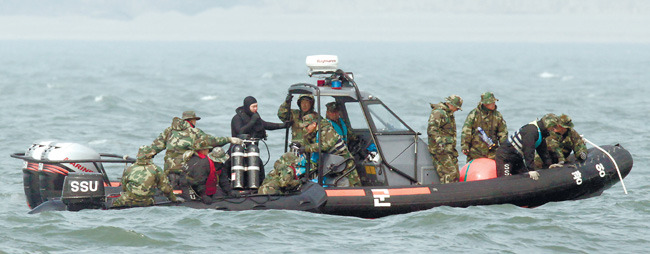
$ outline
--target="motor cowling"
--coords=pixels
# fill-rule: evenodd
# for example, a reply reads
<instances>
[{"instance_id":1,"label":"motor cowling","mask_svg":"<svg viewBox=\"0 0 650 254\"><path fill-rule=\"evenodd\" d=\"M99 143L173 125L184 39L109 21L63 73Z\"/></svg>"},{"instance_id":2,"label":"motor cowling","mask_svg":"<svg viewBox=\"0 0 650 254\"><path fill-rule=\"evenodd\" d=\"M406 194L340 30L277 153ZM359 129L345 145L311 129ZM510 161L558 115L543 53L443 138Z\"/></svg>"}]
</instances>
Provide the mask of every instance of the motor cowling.
<instances>
[{"instance_id":1,"label":"motor cowling","mask_svg":"<svg viewBox=\"0 0 650 254\"><path fill-rule=\"evenodd\" d=\"M73 172L100 173L101 163L86 162L72 163L41 163L39 174L39 190L43 201L51 200L60 197L65 178L69 173ZM76 160L100 160L102 156L93 149L80 144L67 142L52 142L42 153L41 160L57 161Z\"/></svg>"},{"instance_id":2,"label":"motor cowling","mask_svg":"<svg viewBox=\"0 0 650 254\"><path fill-rule=\"evenodd\" d=\"M66 176L63 184L63 188L61 196L61 200L67 207L71 211L77 211L83 209L98 209L103 207L105 203L105 191L103 177L100 173L71 172Z\"/></svg>"},{"instance_id":3,"label":"motor cowling","mask_svg":"<svg viewBox=\"0 0 650 254\"><path fill-rule=\"evenodd\" d=\"M39 173L42 169L43 164L41 163L25 161L23 169L23 179L24 189L28 206L31 208L34 208L39 205L44 201L41 195L40 190L40 180ZM42 159L43 152L49 148L50 144L57 142L52 140L47 140L43 141L39 141L35 142L29 147L25 153L25 157L34 159L38 160Z\"/></svg>"}]
</instances>

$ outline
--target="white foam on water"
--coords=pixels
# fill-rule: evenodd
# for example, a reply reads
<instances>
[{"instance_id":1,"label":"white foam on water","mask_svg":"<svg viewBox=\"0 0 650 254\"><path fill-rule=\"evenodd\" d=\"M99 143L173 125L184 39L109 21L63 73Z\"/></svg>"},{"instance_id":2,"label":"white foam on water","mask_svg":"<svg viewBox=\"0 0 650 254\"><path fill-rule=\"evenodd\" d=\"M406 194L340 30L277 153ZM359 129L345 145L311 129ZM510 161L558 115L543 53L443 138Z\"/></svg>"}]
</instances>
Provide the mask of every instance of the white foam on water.
<instances>
[{"instance_id":1,"label":"white foam on water","mask_svg":"<svg viewBox=\"0 0 650 254\"><path fill-rule=\"evenodd\" d=\"M95 102L99 102L103 101L104 96L102 95L98 95L100 96L96 96L94 99Z\"/></svg>"},{"instance_id":2,"label":"white foam on water","mask_svg":"<svg viewBox=\"0 0 650 254\"><path fill-rule=\"evenodd\" d=\"M216 100L217 98L217 96L211 95L207 95L209 96L204 96L200 98L203 101L207 101Z\"/></svg>"},{"instance_id":3,"label":"white foam on water","mask_svg":"<svg viewBox=\"0 0 650 254\"><path fill-rule=\"evenodd\" d=\"M547 79L549 78L553 78L558 77L558 75L548 72L545 71L539 74L540 79L541 78L545 78Z\"/></svg>"}]
</instances>

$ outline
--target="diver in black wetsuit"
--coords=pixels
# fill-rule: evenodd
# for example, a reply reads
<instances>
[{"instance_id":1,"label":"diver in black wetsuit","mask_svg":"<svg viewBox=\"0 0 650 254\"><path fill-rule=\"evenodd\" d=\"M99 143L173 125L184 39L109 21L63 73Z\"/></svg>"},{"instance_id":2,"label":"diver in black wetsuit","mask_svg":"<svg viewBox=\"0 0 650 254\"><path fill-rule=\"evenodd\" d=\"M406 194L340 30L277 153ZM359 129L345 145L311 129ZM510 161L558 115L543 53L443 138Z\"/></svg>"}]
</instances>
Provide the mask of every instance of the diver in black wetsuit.
<instances>
[{"instance_id":1,"label":"diver in black wetsuit","mask_svg":"<svg viewBox=\"0 0 650 254\"><path fill-rule=\"evenodd\" d=\"M545 138L549 136L549 131L559 132L558 117L553 114L546 114L541 120L535 121L523 126L510 137L504 145L498 148L495 159L497 168L497 177L517 174L529 172L530 178L537 180L540 174L534 169L534 163L535 150L539 154L543 162L543 167L552 166L546 143Z\"/></svg>"},{"instance_id":2,"label":"diver in black wetsuit","mask_svg":"<svg viewBox=\"0 0 650 254\"><path fill-rule=\"evenodd\" d=\"M258 112L258 105L256 100L253 96L248 96L243 100L244 105L235 109L236 113L233 117L231 123L231 131L232 137L244 137L240 135L249 135L245 138L262 139L266 139L267 135L266 130L275 130L289 127L291 124L290 122L280 123L272 123L264 121L260 116ZM260 170L259 177L260 181L263 181L265 177L265 171L261 159L258 164L260 165Z\"/></svg>"}]
</instances>

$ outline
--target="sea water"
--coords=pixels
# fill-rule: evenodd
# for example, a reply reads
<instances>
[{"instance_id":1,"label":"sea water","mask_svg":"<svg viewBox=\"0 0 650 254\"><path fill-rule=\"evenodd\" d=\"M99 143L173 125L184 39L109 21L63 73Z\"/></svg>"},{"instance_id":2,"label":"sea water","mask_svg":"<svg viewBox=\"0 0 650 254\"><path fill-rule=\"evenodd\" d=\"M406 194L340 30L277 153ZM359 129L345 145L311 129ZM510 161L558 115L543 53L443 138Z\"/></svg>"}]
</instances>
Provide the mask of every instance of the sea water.
<instances>
[{"instance_id":1,"label":"sea water","mask_svg":"<svg viewBox=\"0 0 650 254\"><path fill-rule=\"evenodd\" d=\"M647 124L650 106L650 44L428 43L308 42L104 42L82 41L1 41L0 46L0 155L5 156L0 162L0 253L140 252L145 253L175 252L220 253L398 253L448 252L511 253L644 253L650 245L650 199L647 166L650 161L650 128ZM315 82L306 75L305 56L316 54L339 55L341 69L353 73L360 88L378 97L415 130L425 134L430 109L429 103L437 103L453 93L464 98L463 110L455 113L459 131L467 115L478 103L482 92L493 91L510 133L549 112L571 116L577 130L592 142L603 145L620 144L631 152L635 165L625 181L629 194L625 195L620 182L599 196L583 200L551 203L532 209L503 205L456 208L444 207L372 220L292 211L254 211L230 212L173 207L138 208L114 211L48 212L29 216L22 185L22 161L8 157L11 153L24 152L34 141L48 139L83 143L99 152L135 156L139 146L149 144L184 110L195 110L201 118L198 127L215 136L228 136L234 111L248 95L257 97L261 117L268 122L279 122L276 113L292 83ZM285 131L271 131L261 156L272 163L282 154ZM125 165L106 165L111 179L119 178ZM162 153L153 160L162 166ZM461 167L466 158L460 155Z\"/></svg>"}]
</instances>

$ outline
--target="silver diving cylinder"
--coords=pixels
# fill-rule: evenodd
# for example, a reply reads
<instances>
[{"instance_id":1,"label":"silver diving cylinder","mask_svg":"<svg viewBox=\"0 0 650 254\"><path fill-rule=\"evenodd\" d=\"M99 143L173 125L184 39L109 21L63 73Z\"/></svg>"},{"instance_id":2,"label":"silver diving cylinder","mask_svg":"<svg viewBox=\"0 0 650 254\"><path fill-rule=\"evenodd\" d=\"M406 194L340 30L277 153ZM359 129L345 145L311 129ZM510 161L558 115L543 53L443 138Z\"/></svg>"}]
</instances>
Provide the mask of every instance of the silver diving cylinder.
<instances>
[{"instance_id":1,"label":"silver diving cylinder","mask_svg":"<svg viewBox=\"0 0 650 254\"><path fill-rule=\"evenodd\" d=\"M242 189L246 186L244 186L245 169L245 157L246 156L245 151L242 145L234 144L232 147L231 160L232 164L231 169L232 172L231 179L233 183L233 188L238 189Z\"/></svg>"},{"instance_id":2,"label":"silver diving cylinder","mask_svg":"<svg viewBox=\"0 0 650 254\"><path fill-rule=\"evenodd\" d=\"M253 189L257 189L259 186L259 180L260 166L259 164L261 160L260 159L259 147L254 143L250 143L246 145L247 168L248 184L247 188Z\"/></svg>"}]
</instances>

